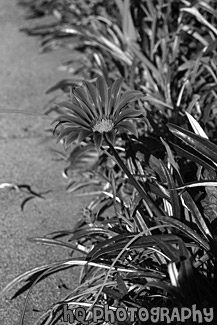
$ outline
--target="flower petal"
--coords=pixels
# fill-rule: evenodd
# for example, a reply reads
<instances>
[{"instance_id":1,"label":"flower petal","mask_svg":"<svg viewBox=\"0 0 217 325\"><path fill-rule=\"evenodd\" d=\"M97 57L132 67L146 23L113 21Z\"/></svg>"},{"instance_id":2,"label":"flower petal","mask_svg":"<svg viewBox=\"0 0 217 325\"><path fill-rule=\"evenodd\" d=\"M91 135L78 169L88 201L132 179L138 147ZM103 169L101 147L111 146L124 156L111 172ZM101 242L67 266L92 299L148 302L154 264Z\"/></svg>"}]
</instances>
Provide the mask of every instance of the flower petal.
<instances>
[{"instance_id":1,"label":"flower petal","mask_svg":"<svg viewBox=\"0 0 217 325\"><path fill-rule=\"evenodd\" d=\"M91 114L92 118L96 118L97 114L94 105L89 99L87 95L87 94L84 89L80 88L76 88L74 91L75 98L80 105L82 105L83 108L86 108L87 112L89 112Z\"/></svg>"},{"instance_id":2,"label":"flower petal","mask_svg":"<svg viewBox=\"0 0 217 325\"><path fill-rule=\"evenodd\" d=\"M67 147L73 143L75 142L75 141L78 137L78 133L76 132L71 132L65 139L65 146Z\"/></svg>"},{"instance_id":3,"label":"flower petal","mask_svg":"<svg viewBox=\"0 0 217 325\"><path fill-rule=\"evenodd\" d=\"M76 125L81 126L81 127L89 130L90 129L91 129L90 123L85 122L84 120L78 117L76 117L72 115L67 114L66 116L65 114L65 116L67 120L67 122L72 122L72 124L76 126Z\"/></svg>"},{"instance_id":4,"label":"flower petal","mask_svg":"<svg viewBox=\"0 0 217 325\"><path fill-rule=\"evenodd\" d=\"M78 126L82 127L86 129L91 129L90 124L91 123L88 123L82 119L73 115L74 114L65 113L67 114L65 114L60 115L53 120L51 124L56 123L54 122L71 123L72 125L73 126Z\"/></svg>"},{"instance_id":5,"label":"flower petal","mask_svg":"<svg viewBox=\"0 0 217 325\"><path fill-rule=\"evenodd\" d=\"M103 140L103 136L102 133L96 132L94 132L93 137L96 148L98 150L101 148Z\"/></svg>"},{"instance_id":6,"label":"flower petal","mask_svg":"<svg viewBox=\"0 0 217 325\"><path fill-rule=\"evenodd\" d=\"M115 107L114 115L115 117L119 115L120 111L127 105L132 102L135 101L143 96L143 93L139 91L133 90L129 91L128 91L122 95L121 100L118 106Z\"/></svg>"},{"instance_id":7,"label":"flower petal","mask_svg":"<svg viewBox=\"0 0 217 325\"><path fill-rule=\"evenodd\" d=\"M108 115L113 114L114 108L119 102L121 91L121 87L123 83L124 79L125 78L119 78L113 83L109 90L109 96L108 111Z\"/></svg>"},{"instance_id":8,"label":"flower petal","mask_svg":"<svg viewBox=\"0 0 217 325\"><path fill-rule=\"evenodd\" d=\"M134 118L140 116L142 114L140 110L132 109L133 108L128 108L121 112L121 113L117 118L116 116L115 125L115 126L119 123L125 119Z\"/></svg>"},{"instance_id":9,"label":"flower petal","mask_svg":"<svg viewBox=\"0 0 217 325\"><path fill-rule=\"evenodd\" d=\"M87 81L84 81L84 82L86 86L90 96L93 102L93 104L92 109L93 107L95 117L97 118L99 117L101 112L100 105L99 101L98 94L96 87L91 83Z\"/></svg>"},{"instance_id":10,"label":"flower petal","mask_svg":"<svg viewBox=\"0 0 217 325\"><path fill-rule=\"evenodd\" d=\"M100 76L98 76L96 83L98 91L99 91L100 101L101 99L101 104L102 114L105 116L107 116L108 112L108 86L104 78Z\"/></svg>"},{"instance_id":11,"label":"flower petal","mask_svg":"<svg viewBox=\"0 0 217 325\"><path fill-rule=\"evenodd\" d=\"M75 131L71 128L73 127L68 126L70 127L64 127L60 132L57 138L57 143L62 139L67 136L72 132L73 132Z\"/></svg>"},{"instance_id":12,"label":"flower petal","mask_svg":"<svg viewBox=\"0 0 217 325\"><path fill-rule=\"evenodd\" d=\"M78 137L78 144L80 144L83 140L89 136L92 136L90 135L94 132L86 130L81 130Z\"/></svg>"},{"instance_id":13,"label":"flower petal","mask_svg":"<svg viewBox=\"0 0 217 325\"><path fill-rule=\"evenodd\" d=\"M66 114L62 114L58 116L51 122L51 125L57 122L59 123L60 122L64 122L62 123L67 122L68 122L67 117L67 115Z\"/></svg>"},{"instance_id":14,"label":"flower petal","mask_svg":"<svg viewBox=\"0 0 217 325\"><path fill-rule=\"evenodd\" d=\"M78 115L78 117L82 118L80 119L84 119L87 123L91 123L91 119L92 119L90 115L88 115L87 111L80 106L80 107L75 104L71 102L63 102L59 104L62 107L68 109L74 113L74 115Z\"/></svg>"},{"instance_id":15,"label":"flower petal","mask_svg":"<svg viewBox=\"0 0 217 325\"><path fill-rule=\"evenodd\" d=\"M132 122L128 121L124 121L124 122L119 123L117 127L116 126L117 130L119 128L129 131L129 132L134 134L137 138L138 136L138 132L135 126Z\"/></svg>"}]
</instances>

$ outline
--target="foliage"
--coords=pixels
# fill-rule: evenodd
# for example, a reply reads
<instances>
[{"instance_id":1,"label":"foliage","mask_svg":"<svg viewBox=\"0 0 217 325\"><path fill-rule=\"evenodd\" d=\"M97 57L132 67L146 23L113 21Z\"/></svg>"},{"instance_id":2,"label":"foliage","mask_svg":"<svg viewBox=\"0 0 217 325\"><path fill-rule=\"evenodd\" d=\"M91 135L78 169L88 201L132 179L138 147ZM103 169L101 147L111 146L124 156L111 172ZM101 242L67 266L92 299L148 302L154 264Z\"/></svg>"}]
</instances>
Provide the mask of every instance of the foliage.
<instances>
[{"instance_id":1,"label":"foliage","mask_svg":"<svg viewBox=\"0 0 217 325\"><path fill-rule=\"evenodd\" d=\"M53 13L58 19L56 24L25 30L30 34L43 36L42 46L56 44L88 53L87 64L83 71L75 72L72 78L55 85L52 90L62 89L66 99L57 103L45 113L54 113L54 132L69 150L59 155L69 163L64 172L69 178L68 190L74 192L88 184L98 185L96 195L73 230L62 230L31 240L72 249L72 255L69 259L38 267L18 277L5 288L4 293L22 281L26 282L16 296L29 288L26 303L34 285L55 272L80 265L82 269L78 287L44 313L37 324L55 324L63 318L63 308L65 304L72 309L78 306L86 306L90 323L92 305L102 306L106 304L115 309L119 307L166 307L171 310L175 307L189 307L195 304L200 308L217 307L216 279L217 237L216 171L217 166L216 123L216 83L217 77L216 64L217 4L213 1L177 1L117 0L102 7L102 2L97 1L88 8L88 2L82 2L83 6L77 14L81 2L62 1L29 1L31 12ZM69 173L74 170L91 175L83 184L75 185ZM81 17L80 12L85 12L80 20L73 16ZM85 81L80 83L82 72ZM77 146L69 149L75 141ZM131 324L140 324L138 319ZM99 13L99 7L104 14Z\"/></svg>"},{"instance_id":2,"label":"foliage","mask_svg":"<svg viewBox=\"0 0 217 325\"><path fill-rule=\"evenodd\" d=\"M61 46L67 47L85 53L87 72L84 68L85 64L82 57L83 74L86 79L94 77L96 73L105 75L107 69L110 78L114 80L121 76L126 80L126 87L143 91L146 96L146 107L152 127L156 132L164 134L165 130L162 124L167 120L183 125L184 121L183 114L186 111L201 119L202 125L209 136L216 137L215 127L216 123L215 115L216 93L215 88L216 78L216 66L215 62L216 52L216 1L196 1L192 3L188 1L133 1L121 1L106 2L102 14L98 14L103 2L97 1L91 6L87 6L89 10L83 10L82 16L78 14L79 19L65 19L63 15L69 12L71 7L74 15L80 7L81 1L75 4L71 1L61 1L63 9L59 10L57 22L54 26L41 26L23 29L31 35L39 35L43 37L42 45L44 49ZM42 9L44 4L51 9L56 2L56 8L59 1L52 1L52 5L46 1L33 1ZM77 81L82 72L79 66L78 72L73 67L73 79ZM69 62L69 70L71 67L71 62Z\"/></svg>"}]
</instances>

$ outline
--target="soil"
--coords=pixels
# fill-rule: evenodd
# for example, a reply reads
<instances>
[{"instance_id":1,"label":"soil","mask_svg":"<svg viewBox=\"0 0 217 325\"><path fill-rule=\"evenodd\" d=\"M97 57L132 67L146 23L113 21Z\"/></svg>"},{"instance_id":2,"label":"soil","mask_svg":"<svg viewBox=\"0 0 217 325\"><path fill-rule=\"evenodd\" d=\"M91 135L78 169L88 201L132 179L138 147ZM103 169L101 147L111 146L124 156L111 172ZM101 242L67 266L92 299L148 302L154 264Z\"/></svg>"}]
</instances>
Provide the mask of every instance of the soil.
<instances>
[{"instance_id":1,"label":"soil","mask_svg":"<svg viewBox=\"0 0 217 325\"><path fill-rule=\"evenodd\" d=\"M20 28L32 24L36 24L38 20L30 21L25 21L23 8L18 7L15 0L0 0L0 152L0 241L1 252L0 257L0 291L16 276L36 266L57 261L68 257L69 250L30 242L26 239L31 236L42 236L53 231L72 228L81 213L82 208L91 200L87 197L78 199L65 192L66 181L61 174L64 163L55 161L54 157L50 151L50 147L56 147L55 140L46 141L46 128L50 128L50 123L38 117L27 115L9 113L11 109L20 109L39 113L43 112L43 108L52 97L45 94L46 90L62 79L68 77L65 72L58 70L59 65L71 58L74 54L61 50L44 54L40 53L40 44L38 40L20 32ZM68 292L63 286L62 281L66 281L68 286L73 287L77 282L78 270L73 269L48 279L37 285L31 296L24 324L34 324L32 316L37 317L40 310L44 310L55 301L65 296ZM13 300L10 299L15 292L13 289L8 296L0 298L0 324L5 325L19 324L19 320L23 306L25 294ZM26 202L23 212L20 205L30 195L22 189L17 191L1 185L5 183L30 186L32 190L38 193L45 193L42 198L34 198ZM1 109L7 109L8 113L3 113ZM34 307L35 312L31 312Z\"/></svg>"}]
</instances>

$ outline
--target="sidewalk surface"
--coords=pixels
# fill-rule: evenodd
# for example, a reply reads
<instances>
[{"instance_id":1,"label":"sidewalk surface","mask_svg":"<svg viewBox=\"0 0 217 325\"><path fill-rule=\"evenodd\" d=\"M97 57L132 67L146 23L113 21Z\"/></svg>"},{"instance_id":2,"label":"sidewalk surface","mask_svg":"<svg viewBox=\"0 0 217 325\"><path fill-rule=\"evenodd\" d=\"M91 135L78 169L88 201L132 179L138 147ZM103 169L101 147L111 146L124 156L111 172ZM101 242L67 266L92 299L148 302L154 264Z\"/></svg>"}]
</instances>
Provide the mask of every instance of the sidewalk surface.
<instances>
[{"instance_id":1,"label":"sidewalk surface","mask_svg":"<svg viewBox=\"0 0 217 325\"><path fill-rule=\"evenodd\" d=\"M45 141L46 134L45 129L50 127L50 123L37 117L18 114L8 114L0 112L0 184L4 183L27 184L35 191L40 193L50 191L44 195L45 199L35 198L27 202L22 212L21 204L24 199L28 197L27 193L6 189L0 189L0 245L1 249L0 258L0 290L16 276L33 267L67 258L69 251L63 249L27 242L27 236L42 236L53 231L65 229L72 229L81 210L89 202L90 198L75 199L64 191L66 183L61 174L63 163L54 161L52 154L48 151L50 146L55 147L55 139L53 142ZM15 0L0 0L0 109L22 109L34 112L43 112L43 106L53 97L45 95L45 91L60 80L67 77L66 73L57 70L58 66L70 57L70 53L65 53L61 51L45 54L40 53L39 40L27 36L19 31L20 27L29 26L29 22L24 20L24 12L22 8L17 7ZM63 274L61 273L39 284L33 292L27 309L31 312L33 306L37 309L45 308L57 299L67 294L64 288L61 288L62 276L66 275L69 285L73 286L76 282L78 271L72 270ZM20 315L24 300L24 296L11 302L10 295L0 301L0 325L18 325ZM24 323L29 325L33 323L29 312ZM37 22L31 20L31 25Z\"/></svg>"}]
</instances>

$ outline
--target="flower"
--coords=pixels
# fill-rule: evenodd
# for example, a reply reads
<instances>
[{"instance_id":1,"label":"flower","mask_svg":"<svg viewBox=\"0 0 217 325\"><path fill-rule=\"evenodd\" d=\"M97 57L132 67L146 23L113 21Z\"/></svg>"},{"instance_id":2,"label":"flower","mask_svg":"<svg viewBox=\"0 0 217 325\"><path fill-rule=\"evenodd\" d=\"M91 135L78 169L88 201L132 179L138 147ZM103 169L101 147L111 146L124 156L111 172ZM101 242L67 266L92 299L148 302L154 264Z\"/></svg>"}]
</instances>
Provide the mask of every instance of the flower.
<instances>
[{"instance_id":1,"label":"flower","mask_svg":"<svg viewBox=\"0 0 217 325\"><path fill-rule=\"evenodd\" d=\"M118 79L109 87L103 77L99 76L94 84L88 81L84 81L84 87L82 88L78 87L74 89L72 101L60 104L61 111L60 115L52 122L58 122L54 130L54 133L58 127L62 126L58 136L58 140L65 139L65 145L68 145L76 140L80 143L82 141L87 137L93 136L94 142L97 149L101 147L103 140L103 136L106 134L107 139L113 144L117 130L126 130L136 135L138 134L133 122L128 120L140 116L142 111L127 106L144 95L141 92L134 90L127 91L121 96L121 86L123 82L123 78Z\"/></svg>"}]
</instances>

